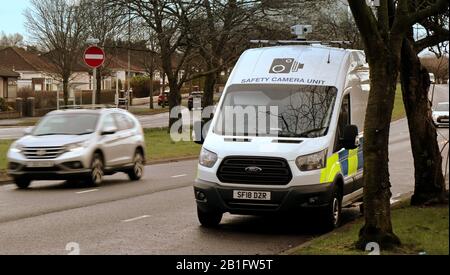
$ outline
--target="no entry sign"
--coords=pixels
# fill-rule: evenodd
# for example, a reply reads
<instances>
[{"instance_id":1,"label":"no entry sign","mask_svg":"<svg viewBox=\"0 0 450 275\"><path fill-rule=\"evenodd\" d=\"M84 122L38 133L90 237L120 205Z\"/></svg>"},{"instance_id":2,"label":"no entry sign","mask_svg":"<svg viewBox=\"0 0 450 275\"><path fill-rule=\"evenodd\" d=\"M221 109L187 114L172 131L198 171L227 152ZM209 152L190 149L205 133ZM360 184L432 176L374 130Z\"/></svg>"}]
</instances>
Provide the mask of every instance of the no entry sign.
<instances>
[{"instance_id":1,"label":"no entry sign","mask_svg":"<svg viewBox=\"0 0 450 275\"><path fill-rule=\"evenodd\" d=\"M92 46L87 49L86 50L84 54L84 60L87 65L92 68L97 68L103 65L103 64L105 60L105 52L100 48L96 46Z\"/></svg>"}]
</instances>

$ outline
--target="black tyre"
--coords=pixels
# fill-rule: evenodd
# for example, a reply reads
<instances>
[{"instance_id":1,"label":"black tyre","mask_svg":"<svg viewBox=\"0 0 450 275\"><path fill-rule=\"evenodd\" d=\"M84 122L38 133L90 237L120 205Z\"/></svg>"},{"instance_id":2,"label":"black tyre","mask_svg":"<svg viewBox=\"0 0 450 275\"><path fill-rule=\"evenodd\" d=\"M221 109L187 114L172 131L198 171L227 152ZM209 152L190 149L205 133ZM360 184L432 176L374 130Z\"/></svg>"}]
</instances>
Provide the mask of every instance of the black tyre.
<instances>
[{"instance_id":1,"label":"black tyre","mask_svg":"<svg viewBox=\"0 0 450 275\"><path fill-rule=\"evenodd\" d=\"M204 212L199 208L197 209L198 217L199 221L202 226L208 228L213 228L218 226L222 220L223 216L223 213L215 212Z\"/></svg>"},{"instance_id":2,"label":"black tyre","mask_svg":"<svg viewBox=\"0 0 450 275\"><path fill-rule=\"evenodd\" d=\"M322 218L323 220L322 225L323 229L327 231L331 231L337 228L341 225L342 207L342 197L339 188L335 188L331 199L329 203L326 207L322 209Z\"/></svg>"},{"instance_id":3,"label":"black tyre","mask_svg":"<svg viewBox=\"0 0 450 275\"><path fill-rule=\"evenodd\" d=\"M133 168L127 172L128 175L131 181L138 181L142 178L144 174L145 162L144 157L141 151L137 151L135 154L133 164Z\"/></svg>"},{"instance_id":4,"label":"black tyre","mask_svg":"<svg viewBox=\"0 0 450 275\"><path fill-rule=\"evenodd\" d=\"M98 153L95 153L91 164L91 171L88 179L87 179L89 184L94 186L98 186L102 184L104 175L104 163L102 155Z\"/></svg>"},{"instance_id":5,"label":"black tyre","mask_svg":"<svg viewBox=\"0 0 450 275\"><path fill-rule=\"evenodd\" d=\"M15 177L14 182L18 188L22 190L27 189L28 189L31 184L31 180L23 178L16 178Z\"/></svg>"}]
</instances>

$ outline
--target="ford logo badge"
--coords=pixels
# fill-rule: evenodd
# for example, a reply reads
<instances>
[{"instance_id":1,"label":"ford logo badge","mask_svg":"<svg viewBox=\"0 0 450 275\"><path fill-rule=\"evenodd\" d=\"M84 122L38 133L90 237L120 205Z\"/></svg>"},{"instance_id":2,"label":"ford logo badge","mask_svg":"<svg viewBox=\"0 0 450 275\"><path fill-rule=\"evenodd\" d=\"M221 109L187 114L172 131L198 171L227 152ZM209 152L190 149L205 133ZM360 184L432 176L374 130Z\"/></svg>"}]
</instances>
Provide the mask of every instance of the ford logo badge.
<instances>
[{"instance_id":1,"label":"ford logo badge","mask_svg":"<svg viewBox=\"0 0 450 275\"><path fill-rule=\"evenodd\" d=\"M262 168L258 167L248 167L245 169L246 173L251 174L258 174L262 172L263 170Z\"/></svg>"}]
</instances>

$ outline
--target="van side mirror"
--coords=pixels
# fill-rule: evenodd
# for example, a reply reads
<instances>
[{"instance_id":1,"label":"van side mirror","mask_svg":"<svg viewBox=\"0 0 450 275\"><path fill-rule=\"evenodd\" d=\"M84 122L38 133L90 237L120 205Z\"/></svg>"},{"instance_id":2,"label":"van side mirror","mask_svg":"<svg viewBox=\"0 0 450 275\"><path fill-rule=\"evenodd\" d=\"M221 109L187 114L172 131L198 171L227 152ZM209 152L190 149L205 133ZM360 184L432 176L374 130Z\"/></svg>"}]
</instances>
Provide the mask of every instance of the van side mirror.
<instances>
[{"instance_id":1,"label":"van side mirror","mask_svg":"<svg viewBox=\"0 0 450 275\"><path fill-rule=\"evenodd\" d=\"M341 141L343 146L346 150L352 150L358 148L356 141L357 138L359 133L358 127L355 125L347 125L344 130L344 135Z\"/></svg>"},{"instance_id":2,"label":"van side mirror","mask_svg":"<svg viewBox=\"0 0 450 275\"><path fill-rule=\"evenodd\" d=\"M104 129L102 131L101 135L103 136L112 135L116 133L117 133L118 130L117 127L116 127L110 126L112 127L107 127Z\"/></svg>"},{"instance_id":3,"label":"van side mirror","mask_svg":"<svg viewBox=\"0 0 450 275\"><path fill-rule=\"evenodd\" d=\"M213 119L213 115L211 115L209 120L207 119L203 119L194 123L193 139L196 144L203 145L205 141L208 131L209 133L209 128L211 125L209 122Z\"/></svg>"}]
</instances>

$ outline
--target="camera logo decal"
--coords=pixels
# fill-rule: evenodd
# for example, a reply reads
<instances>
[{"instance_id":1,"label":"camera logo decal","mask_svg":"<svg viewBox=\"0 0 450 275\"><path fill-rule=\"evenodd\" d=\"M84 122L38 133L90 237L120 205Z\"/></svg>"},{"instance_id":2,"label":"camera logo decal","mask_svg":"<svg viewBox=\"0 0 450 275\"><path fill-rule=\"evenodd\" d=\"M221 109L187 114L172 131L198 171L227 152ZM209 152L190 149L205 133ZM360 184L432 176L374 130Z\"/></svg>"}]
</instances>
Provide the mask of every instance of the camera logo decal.
<instances>
[{"instance_id":1,"label":"camera logo decal","mask_svg":"<svg viewBox=\"0 0 450 275\"><path fill-rule=\"evenodd\" d=\"M269 73L274 74L285 74L298 72L299 70L304 68L304 64L298 62L293 58L278 58L273 60L273 62Z\"/></svg>"}]
</instances>

